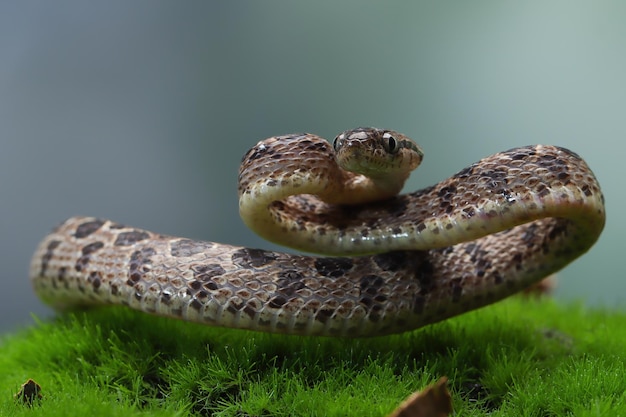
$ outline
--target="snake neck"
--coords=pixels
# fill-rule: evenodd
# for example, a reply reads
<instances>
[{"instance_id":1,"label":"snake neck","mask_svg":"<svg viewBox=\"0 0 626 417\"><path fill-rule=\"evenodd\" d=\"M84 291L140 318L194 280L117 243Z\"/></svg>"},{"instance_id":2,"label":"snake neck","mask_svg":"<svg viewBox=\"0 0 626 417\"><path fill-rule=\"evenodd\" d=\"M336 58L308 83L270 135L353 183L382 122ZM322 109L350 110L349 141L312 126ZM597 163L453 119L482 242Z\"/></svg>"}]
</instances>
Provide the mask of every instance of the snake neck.
<instances>
[{"instance_id":1,"label":"snake neck","mask_svg":"<svg viewBox=\"0 0 626 417\"><path fill-rule=\"evenodd\" d=\"M375 202L385 200L396 196L402 189L406 180L410 176L408 172L396 176L375 178L344 171L341 171L341 178L325 189L312 193L318 197L326 203L336 205L357 205Z\"/></svg>"},{"instance_id":2,"label":"snake neck","mask_svg":"<svg viewBox=\"0 0 626 417\"><path fill-rule=\"evenodd\" d=\"M461 171L452 177L424 190L361 206L329 204L314 195L336 196L336 201L350 194L351 186L340 188L331 179L343 174L319 167L312 170L299 169L292 177L268 177L240 190L240 213L246 224L259 235L270 241L305 251L334 255L355 255L376 253L382 250L425 250L441 248L476 239L544 218L561 218L573 221L584 236L598 236L604 224L604 207L602 194L595 178L584 162L576 155L561 148L540 145L514 149L491 156ZM310 180L311 173L317 174L316 180Z\"/></svg>"},{"instance_id":3,"label":"snake neck","mask_svg":"<svg viewBox=\"0 0 626 417\"><path fill-rule=\"evenodd\" d=\"M304 224L293 224L289 213L304 207L323 206L327 207L362 204L387 199L397 194L404 182L393 184L382 184L373 179L341 170L328 163L323 170L300 170L292 173L288 176L264 177L249 186L239 190L239 211L244 223L256 233L269 241L282 244L301 246L291 239L299 235L293 233L295 229L304 228Z\"/></svg>"}]
</instances>

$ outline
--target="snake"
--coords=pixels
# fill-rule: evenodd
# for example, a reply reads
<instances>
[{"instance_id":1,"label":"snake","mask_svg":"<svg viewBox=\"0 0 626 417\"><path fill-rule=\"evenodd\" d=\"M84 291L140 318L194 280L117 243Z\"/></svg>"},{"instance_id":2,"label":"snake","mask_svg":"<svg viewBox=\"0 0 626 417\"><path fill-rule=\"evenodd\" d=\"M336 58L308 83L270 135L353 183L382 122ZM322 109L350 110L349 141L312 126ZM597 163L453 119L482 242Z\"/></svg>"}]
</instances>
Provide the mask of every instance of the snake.
<instances>
[{"instance_id":1,"label":"snake","mask_svg":"<svg viewBox=\"0 0 626 417\"><path fill-rule=\"evenodd\" d=\"M605 224L604 197L596 177L582 158L566 148L549 145L523 146L488 156L434 185L409 193L399 194L411 171L421 163L424 153L410 138L396 131L373 128L355 128L339 134L332 143L316 135L305 133L276 136L260 141L243 156L238 175L239 212L247 226L267 240L294 248L298 253L273 251L165 235L95 217L73 217L61 223L39 243L30 265L31 284L39 298L60 312L106 305L121 305L144 312L212 326L297 335L344 337L368 337L407 332L499 301L524 289L559 270L589 250L598 239Z\"/></svg>"}]
</instances>

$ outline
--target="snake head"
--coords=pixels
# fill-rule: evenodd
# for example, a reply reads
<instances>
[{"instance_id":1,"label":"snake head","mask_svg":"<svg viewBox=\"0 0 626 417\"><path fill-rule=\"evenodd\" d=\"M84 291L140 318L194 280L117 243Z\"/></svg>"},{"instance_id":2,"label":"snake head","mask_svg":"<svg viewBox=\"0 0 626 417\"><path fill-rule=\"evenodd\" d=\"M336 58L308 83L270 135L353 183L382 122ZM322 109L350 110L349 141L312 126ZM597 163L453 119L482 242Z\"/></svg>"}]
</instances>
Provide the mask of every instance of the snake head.
<instances>
[{"instance_id":1,"label":"snake head","mask_svg":"<svg viewBox=\"0 0 626 417\"><path fill-rule=\"evenodd\" d=\"M368 127L349 130L342 133L335 138L333 145L336 160L339 166L345 170L364 175L373 179L388 178L396 177L406 179L411 171L415 169L421 162L423 158L423 152L417 144L405 135L395 131Z\"/></svg>"}]
</instances>

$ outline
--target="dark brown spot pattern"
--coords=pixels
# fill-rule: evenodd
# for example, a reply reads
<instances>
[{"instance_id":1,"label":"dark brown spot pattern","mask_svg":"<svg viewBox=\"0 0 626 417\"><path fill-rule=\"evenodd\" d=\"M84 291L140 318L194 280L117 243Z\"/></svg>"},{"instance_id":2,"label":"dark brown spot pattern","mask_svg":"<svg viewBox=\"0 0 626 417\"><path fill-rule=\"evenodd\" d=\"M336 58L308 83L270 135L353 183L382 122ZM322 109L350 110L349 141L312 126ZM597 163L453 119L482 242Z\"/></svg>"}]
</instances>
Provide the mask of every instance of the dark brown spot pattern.
<instances>
[{"instance_id":1,"label":"dark brown spot pattern","mask_svg":"<svg viewBox=\"0 0 626 417\"><path fill-rule=\"evenodd\" d=\"M276 255L273 253L268 251L257 249L244 248L237 250L232 256L232 262L245 268L253 267L254 268L261 267L272 262L276 259Z\"/></svg>"},{"instance_id":2,"label":"dark brown spot pattern","mask_svg":"<svg viewBox=\"0 0 626 417\"><path fill-rule=\"evenodd\" d=\"M119 233L114 243L115 246L130 246L149 238L150 234L144 231L136 230L131 230L133 231L123 232Z\"/></svg>"},{"instance_id":3,"label":"dark brown spot pattern","mask_svg":"<svg viewBox=\"0 0 626 417\"><path fill-rule=\"evenodd\" d=\"M206 251L212 248L213 244L206 242L202 242L194 240L188 239L174 239L170 244L170 252L171 256L176 257L190 257Z\"/></svg>"},{"instance_id":4,"label":"dark brown spot pattern","mask_svg":"<svg viewBox=\"0 0 626 417\"><path fill-rule=\"evenodd\" d=\"M58 240L52 240L47 244L45 252L41 258L41 262L40 271L41 275L45 275L50 261L54 256L54 252L57 247L62 243Z\"/></svg>"},{"instance_id":5,"label":"dark brown spot pattern","mask_svg":"<svg viewBox=\"0 0 626 417\"><path fill-rule=\"evenodd\" d=\"M315 268L320 275L328 277L338 277L344 275L350 271L354 264L352 259L348 258L319 258L315 260L314 265Z\"/></svg>"},{"instance_id":6,"label":"dark brown spot pattern","mask_svg":"<svg viewBox=\"0 0 626 417\"><path fill-rule=\"evenodd\" d=\"M100 241L96 241L87 245L82 248L81 252L81 256L77 259L74 267L76 271L80 272L85 269L91 258L92 254L103 247L104 243Z\"/></svg>"},{"instance_id":7,"label":"dark brown spot pattern","mask_svg":"<svg viewBox=\"0 0 626 417\"><path fill-rule=\"evenodd\" d=\"M96 219L94 220L88 221L79 225L76 230L74 236L79 239L85 238L98 230L104 225L105 221L100 219Z\"/></svg>"},{"instance_id":8,"label":"dark brown spot pattern","mask_svg":"<svg viewBox=\"0 0 626 417\"><path fill-rule=\"evenodd\" d=\"M137 282L141 281L144 274L150 271L150 266L152 262L151 257L155 255L156 251L149 247L145 247L135 251L131 254L129 266L129 277L127 284L131 286L135 285Z\"/></svg>"}]
</instances>

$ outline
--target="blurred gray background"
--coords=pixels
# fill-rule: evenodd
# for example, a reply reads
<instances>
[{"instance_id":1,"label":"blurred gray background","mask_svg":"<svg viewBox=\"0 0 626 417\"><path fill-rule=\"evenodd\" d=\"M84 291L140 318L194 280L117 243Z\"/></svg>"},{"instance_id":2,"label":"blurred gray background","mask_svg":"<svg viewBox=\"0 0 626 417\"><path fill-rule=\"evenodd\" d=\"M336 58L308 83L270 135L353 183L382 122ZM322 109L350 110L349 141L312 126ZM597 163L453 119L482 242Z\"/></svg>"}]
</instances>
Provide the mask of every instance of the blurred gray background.
<instances>
[{"instance_id":1,"label":"blurred gray background","mask_svg":"<svg viewBox=\"0 0 626 417\"><path fill-rule=\"evenodd\" d=\"M622 247L625 231L623 170L626 164L626 3L621 1L439 2L384 2L342 1L279 2L139 1L130 2L32 1L2 3L0 7L0 207L0 331L31 324L31 314L46 316L52 313L31 292L27 275L30 256L40 238L61 220L76 214L94 215L168 234L274 249L244 227L237 213L236 174L241 155L258 140L277 134L307 131L332 139L340 131L362 125L396 129L416 139L426 151L425 162L406 187L410 191L442 179L486 155L520 145L543 143L565 146L581 154L594 169L606 193L609 223L596 247L561 273L557 297L564 300L581 299L591 305L623 306L626 299Z\"/></svg>"}]
</instances>

